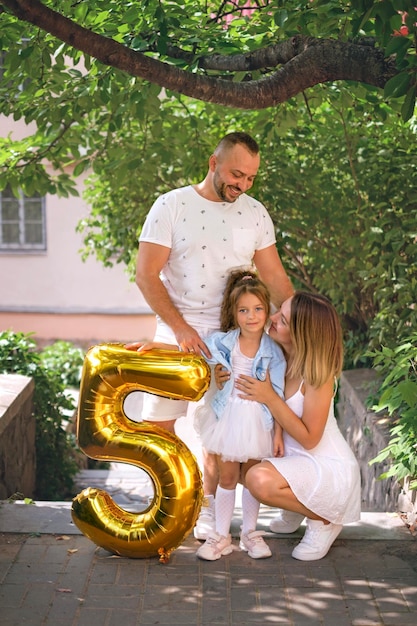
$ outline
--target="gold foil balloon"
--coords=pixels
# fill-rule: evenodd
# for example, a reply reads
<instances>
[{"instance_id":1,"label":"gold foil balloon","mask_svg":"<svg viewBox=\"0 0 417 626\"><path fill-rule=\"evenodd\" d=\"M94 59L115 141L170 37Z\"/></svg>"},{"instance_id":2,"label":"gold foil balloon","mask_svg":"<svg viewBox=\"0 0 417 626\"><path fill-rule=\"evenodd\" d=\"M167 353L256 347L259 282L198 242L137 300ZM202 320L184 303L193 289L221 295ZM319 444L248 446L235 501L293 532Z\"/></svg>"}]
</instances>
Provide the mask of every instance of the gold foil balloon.
<instances>
[{"instance_id":1,"label":"gold foil balloon","mask_svg":"<svg viewBox=\"0 0 417 626\"><path fill-rule=\"evenodd\" d=\"M81 383L77 427L78 444L84 453L93 459L131 463L146 471L152 480L155 494L152 502L145 511L137 513L129 512L119 507L106 491L89 487L75 497L72 504L72 519L79 529L96 544L120 556L143 558L159 555L161 561L166 563L172 550L179 546L195 525L203 497L201 475L195 458L188 448L177 436L149 423L133 422L126 417L123 407L125 398L131 391L144 391L170 398L197 401L203 396L210 383L210 368L202 357L182 352L156 350L140 353L127 350L120 344L103 344L91 348L86 355Z\"/></svg>"}]
</instances>

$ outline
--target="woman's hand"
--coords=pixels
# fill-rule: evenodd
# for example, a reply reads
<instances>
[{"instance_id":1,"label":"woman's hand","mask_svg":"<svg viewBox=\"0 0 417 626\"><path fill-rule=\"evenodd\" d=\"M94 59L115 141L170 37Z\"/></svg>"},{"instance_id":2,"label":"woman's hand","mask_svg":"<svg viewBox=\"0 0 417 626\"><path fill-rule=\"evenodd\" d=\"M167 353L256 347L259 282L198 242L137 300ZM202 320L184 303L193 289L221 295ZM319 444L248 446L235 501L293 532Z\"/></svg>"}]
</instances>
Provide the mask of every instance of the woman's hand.
<instances>
[{"instance_id":1,"label":"woman's hand","mask_svg":"<svg viewBox=\"0 0 417 626\"><path fill-rule=\"evenodd\" d=\"M219 363L214 367L214 374L216 385L219 390L221 390L226 382L230 379L230 372Z\"/></svg>"},{"instance_id":2,"label":"woman's hand","mask_svg":"<svg viewBox=\"0 0 417 626\"><path fill-rule=\"evenodd\" d=\"M268 372L265 381L261 381L255 378L245 375L240 375L235 382L235 386L240 392L239 397L243 399L255 401L268 405L277 395L274 390L271 383L269 374Z\"/></svg>"}]
</instances>

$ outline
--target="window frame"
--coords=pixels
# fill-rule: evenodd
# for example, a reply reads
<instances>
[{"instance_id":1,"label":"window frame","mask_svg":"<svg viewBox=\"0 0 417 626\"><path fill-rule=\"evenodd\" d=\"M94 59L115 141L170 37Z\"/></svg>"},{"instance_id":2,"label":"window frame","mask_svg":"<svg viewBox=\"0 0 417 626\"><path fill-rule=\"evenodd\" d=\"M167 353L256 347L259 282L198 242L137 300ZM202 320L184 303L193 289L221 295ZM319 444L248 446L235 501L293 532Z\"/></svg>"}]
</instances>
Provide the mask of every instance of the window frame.
<instances>
[{"instance_id":1,"label":"window frame","mask_svg":"<svg viewBox=\"0 0 417 626\"><path fill-rule=\"evenodd\" d=\"M4 197L4 190L0 192L0 253L46 252L47 248L46 227L46 196L26 196L20 189L18 198L6 187L10 192L10 196ZM19 242L8 242L3 240L3 226L8 223L18 223ZM8 199L13 200L18 203L18 214L17 219L11 220L4 219L4 204ZM27 214L30 208L30 204L38 200L40 204L40 220L27 220ZM33 242L28 240L28 231L31 225L40 225L41 241Z\"/></svg>"}]
</instances>

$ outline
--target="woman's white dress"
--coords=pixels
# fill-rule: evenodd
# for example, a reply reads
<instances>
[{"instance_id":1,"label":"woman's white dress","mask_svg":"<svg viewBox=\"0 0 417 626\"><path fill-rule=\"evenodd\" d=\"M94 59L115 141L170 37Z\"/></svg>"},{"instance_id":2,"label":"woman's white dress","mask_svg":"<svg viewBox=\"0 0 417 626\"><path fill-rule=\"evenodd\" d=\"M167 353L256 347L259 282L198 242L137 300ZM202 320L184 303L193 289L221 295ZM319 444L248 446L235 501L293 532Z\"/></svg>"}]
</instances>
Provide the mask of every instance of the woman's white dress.
<instances>
[{"instance_id":1,"label":"woman's white dress","mask_svg":"<svg viewBox=\"0 0 417 626\"><path fill-rule=\"evenodd\" d=\"M250 459L260 459L271 456L273 452L273 427L267 430L265 422L265 415L262 404L249 400L244 400L238 397L239 392L234 386L223 414L218 420L208 402L196 409L194 424L203 446L206 451L220 455L223 461L232 461L245 462ZM241 374L252 376L252 364L254 359L247 357L241 353L238 342L237 341L231 352L231 363L234 380Z\"/></svg>"},{"instance_id":2,"label":"woman's white dress","mask_svg":"<svg viewBox=\"0 0 417 626\"><path fill-rule=\"evenodd\" d=\"M284 457L267 459L287 481L298 500L309 509L321 517L335 524L343 524L357 521L360 517L361 499L360 472L358 463L351 449L340 431L334 415L334 405L332 401L324 432L320 442L314 449L306 450L294 439L284 431ZM285 402L298 417L302 417L304 400L304 396L301 391L302 383L297 392Z\"/></svg>"}]
</instances>

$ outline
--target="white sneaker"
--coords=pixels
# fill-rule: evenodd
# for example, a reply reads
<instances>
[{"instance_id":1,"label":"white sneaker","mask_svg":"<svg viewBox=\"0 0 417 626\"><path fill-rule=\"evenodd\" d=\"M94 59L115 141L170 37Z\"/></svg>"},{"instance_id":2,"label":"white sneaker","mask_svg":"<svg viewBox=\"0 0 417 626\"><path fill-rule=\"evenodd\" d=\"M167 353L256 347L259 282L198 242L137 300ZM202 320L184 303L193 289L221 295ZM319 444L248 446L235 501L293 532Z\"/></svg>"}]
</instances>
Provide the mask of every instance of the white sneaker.
<instances>
[{"instance_id":1,"label":"white sneaker","mask_svg":"<svg viewBox=\"0 0 417 626\"><path fill-rule=\"evenodd\" d=\"M270 523L270 530L275 533L287 534L295 532L299 527L304 520L304 516L298 513L290 511L285 510L281 510L278 514Z\"/></svg>"},{"instance_id":2,"label":"white sneaker","mask_svg":"<svg viewBox=\"0 0 417 626\"><path fill-rule=\"evenodd\" d=\"M214 496L205 496L203 501L198 519L194 528L194 537L199 540L206 540L210 533L215 533L215 519Z\"/></svg>"},{"instance_id":3,"label":"white sneaker","mask_svg":"<svg viewBox=\"0 0 417 626\"><path fill-rule=\"evenodd\" d=\"M263 531L252 531L245 535L246 534L241 533L239 547L242 550L247 551L249 556L254 559L267 558L272 556L272 553L269 547L263 539Z\"/></svg>"},{"instance_id":4,"label":"white sneaker","mask_svg":"<svg viewBox=\"0 0 417 626\"><path fill-rule=\"evenodd\" d=\"M293 558L304 561L309 561L318 560L324 557L328 552L333 543L342 530L343 525L339 525L330 523L326 525L321 521L307 519L307 526L305 534L302 540L294 549L292 553Z\"/></svg>"},{"instance_id":5,"label":"white sneaker","mask_svg":"<svg viewBox=\"0 0 417 626\"><path fill-rule=\"evenodd\" d=\"M200 559L212 561L220 559L222 556L230 554L233 550L232 540L230 534L226 537L213 532L208 537L204 544L199 547L196 554Z\"/></svg>"}]
</instances>

